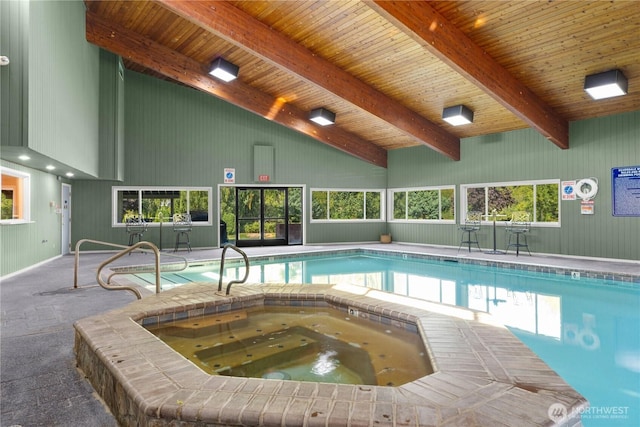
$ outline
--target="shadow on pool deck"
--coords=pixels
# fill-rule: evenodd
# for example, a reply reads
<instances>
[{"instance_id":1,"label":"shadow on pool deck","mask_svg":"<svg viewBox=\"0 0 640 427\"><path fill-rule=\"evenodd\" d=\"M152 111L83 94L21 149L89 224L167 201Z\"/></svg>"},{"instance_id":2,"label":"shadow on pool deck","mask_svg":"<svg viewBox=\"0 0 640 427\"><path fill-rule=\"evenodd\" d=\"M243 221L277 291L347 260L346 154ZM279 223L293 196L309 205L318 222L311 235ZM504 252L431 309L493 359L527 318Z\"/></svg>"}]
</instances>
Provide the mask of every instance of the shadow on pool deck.
<instances>
[{"instance_id":1,"label":"shadow on pool deck","mask_svg":"<svg viewBox=\"0 0 640 427\"><path fill-rule=\"evenodd\" d=\"M103 253L86 253L81 256L79 276L80 289L73 289L74 259L72 255L60 257L31 269L3 279L0 288L1 335L0 350L0 364L1 426L117 426L116 421L95 396L93 389L76 369L73 351L74 335L73 324L76 320L124 306L136 299L131 292L109 292L97 286L95 277L97 266L111 255ZM384 244L307 246L247 248L248 256L306 252L332 249L365 248L416 252L456 257L570 268L616 274L640 276L640 262L621 261L551 256L542 254L526 255L490 255L476 251L468 252L450 248L397 244ZM178 252L191 260L219 259L221 249ZM117 265L151 264L154 260L150 254L135 253L118 261Z\"/></svg>"}]
</instances>

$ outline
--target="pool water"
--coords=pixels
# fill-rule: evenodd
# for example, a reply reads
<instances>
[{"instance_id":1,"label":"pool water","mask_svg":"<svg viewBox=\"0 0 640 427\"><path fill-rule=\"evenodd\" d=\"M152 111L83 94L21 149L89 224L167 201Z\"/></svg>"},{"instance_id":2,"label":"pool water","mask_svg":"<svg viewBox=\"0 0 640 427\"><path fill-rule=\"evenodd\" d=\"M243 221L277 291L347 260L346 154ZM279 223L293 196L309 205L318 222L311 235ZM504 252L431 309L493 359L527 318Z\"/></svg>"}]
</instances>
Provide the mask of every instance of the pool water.
<instances>
[{"instance_id":1,"label":"pool water","mask_svg":"<svg viewBox=\"0 0 640 427\"><path fill-rule=\"evenodd\" d=\"M582 414L583 424L588 427L640 427L640 286L633 284L468 264L398 256L357 254L267 260L252 263L248 283L350 283L380 290L487 312L503 323L553 369L590 401L591 408ZM173 275L163 275L163 289L191 281L212 281L217 286L219 263L197 267ZM227 261L224 281L243 277L245 266ZM138 281L154 283L153 279L140 274Z\"/></svg>"},{"instance_id":2,"label":"pool water","mask_svg":"<svg viewBox=\"0 0 640 427\"><path fill-rule=\"evenodd\" d=\"M426 350L417 330L407 330L402 325L384 324L357 317L330 307L295 307L279 306L262 306L191 319L168 322L147 328L178 352L208 373L231 376L351 384L398 386L433 373Z\"/></svg>"}]
</instances>

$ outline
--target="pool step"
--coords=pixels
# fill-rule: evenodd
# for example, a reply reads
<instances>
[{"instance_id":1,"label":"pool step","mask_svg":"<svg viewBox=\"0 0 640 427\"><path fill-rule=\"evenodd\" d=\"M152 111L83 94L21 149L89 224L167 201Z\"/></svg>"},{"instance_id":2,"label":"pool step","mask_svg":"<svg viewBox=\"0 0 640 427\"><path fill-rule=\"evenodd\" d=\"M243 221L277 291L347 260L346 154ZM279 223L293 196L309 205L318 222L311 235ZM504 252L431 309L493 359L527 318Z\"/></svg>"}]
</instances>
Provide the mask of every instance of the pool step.
<instances>
[{"instance_id":1,"label":"pool step","mask_svg":"<svg viewBox=\"0 0 640 427\"><path fill-rule=\"evenodd\" d=\"M194 355L200 363L208 367L210 371L223 375L244 376L255 376L257 372L261 372L272 367L319 351L320 343L305 334L302 328L294 327L224 344L217 345L195 352Z\"/></svg>"},{"instance_id":2,"label":"pool step","mask_svg":"<svg viewBox=\"0 0 640 427\"><path fill-rule=\"evenodd\" d=\"M168 336L190 338L197 338L210 336L219 334L226 330L231 322L247 321L248 315L246 311L236 311L225 314L220 314L214 317L208 316L197 318L191 318L175 322L170 326L162 326L162 336Z\"/></svg>"}]
</instances>

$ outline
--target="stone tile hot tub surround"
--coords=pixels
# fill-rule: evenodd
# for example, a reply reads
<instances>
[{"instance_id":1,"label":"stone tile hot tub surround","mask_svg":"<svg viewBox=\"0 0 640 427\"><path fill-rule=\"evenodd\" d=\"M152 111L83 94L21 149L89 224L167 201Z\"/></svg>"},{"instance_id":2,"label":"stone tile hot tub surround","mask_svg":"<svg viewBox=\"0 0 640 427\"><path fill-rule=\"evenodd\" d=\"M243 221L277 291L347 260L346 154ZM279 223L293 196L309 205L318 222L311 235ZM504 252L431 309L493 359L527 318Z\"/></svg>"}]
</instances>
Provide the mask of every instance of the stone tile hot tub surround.
<instances>
[{"instance_id":1,"label":"stone tile hot tub surround","mask_svg":"<svg viewBox=\"0 0 640 427\"><path fill-rule=\"evenodd\" d=\"M218 295L210 284L194 283L136 301L121 309L76 322L75 351L78 365L122 426L371 426L506 426L581 425L579 413L588 406L587 402L506 328L492 323L491 315L354 286L306 285L234 285L231 296ZM330 305L345 311L350 307L372 320L416 330L423 337L435 373L397 387L350 385L208 375L145 329L142 325L203 316L262 304L311 305ZM547 412L553 404L562 404L569 416L554 424Z\"/></svg>"}]
</instances>

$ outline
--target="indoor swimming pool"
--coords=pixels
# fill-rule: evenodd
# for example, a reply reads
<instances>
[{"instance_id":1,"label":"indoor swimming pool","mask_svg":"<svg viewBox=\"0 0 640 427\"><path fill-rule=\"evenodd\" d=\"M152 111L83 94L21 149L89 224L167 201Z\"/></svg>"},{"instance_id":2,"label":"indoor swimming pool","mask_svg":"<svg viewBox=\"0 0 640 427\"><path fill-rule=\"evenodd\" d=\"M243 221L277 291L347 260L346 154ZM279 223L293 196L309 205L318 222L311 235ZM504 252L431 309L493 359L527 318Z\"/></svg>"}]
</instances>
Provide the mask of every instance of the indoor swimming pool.
<instances>
[{"instance_id":1,"label":"indoor swimming pool","mask_svg":"<svg viewBox=\"0 0 640 427\"><path fill-rule=\"evenodd\" d=\"M573 387L590 401L591 407L581 415L584 426L621 427L640 425L640 287L637 283L587 278L579 271L560 274L511 268L503 268L444 260L427 259L405 254L384 255L368 253L348 253L328 255L307 255L297 258L266 257L258 260L252 260L248 283L306 283L321 284L348 283L388 292L490 313L508 328ZM192 267L182 272L162 275L163 290L185 283L208 281L217 286L219 264L214 262ZM244 276L244 265L227 259L224 275L226 281ZM138 274L135 280L139 284L153 287L153 275Z\"/></svg>"}]
</instances>

